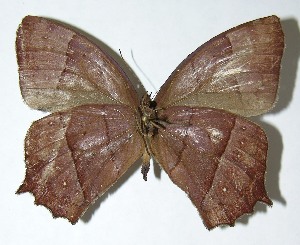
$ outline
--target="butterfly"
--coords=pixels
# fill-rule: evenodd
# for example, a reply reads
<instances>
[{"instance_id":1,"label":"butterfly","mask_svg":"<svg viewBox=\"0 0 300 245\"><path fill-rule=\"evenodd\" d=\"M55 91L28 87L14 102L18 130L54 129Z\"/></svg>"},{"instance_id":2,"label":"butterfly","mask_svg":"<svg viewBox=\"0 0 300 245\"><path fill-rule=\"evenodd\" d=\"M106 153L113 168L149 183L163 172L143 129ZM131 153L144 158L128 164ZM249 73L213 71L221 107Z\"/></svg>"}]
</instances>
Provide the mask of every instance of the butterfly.
<instances>
[{"instance_id":1,"label":"butterfly","mask_svg":"<svg viewBox=\"0 0 300 245\"><path fill-rule=\"evenodd\" d=\"M151 157L160 165L174 183L186 193L197 209L206 227L210 229L223 224L233 226L236 219L246 213L251 213L257 201L272 205L264 186L268 145L267 138L264 132L259 126L245 118L262 114L270 110L276 100L282 54L284 47L284 37L279 18L275 16L271 16L255 20L235 27L213 38L191 53L174 71L160 89L153 101L147 93L140 100L133 86L124 72L113 59L85 37L71 29L60 24L42 17L26 16L18 28L16 42L16 47L21 93L26 104L35 109L52 113L32 123L25 138L26 177L16 193L29 192L33 194L37 205L43 205L51 211L54 217L65 217L74 225L92 203L109 189L138 159L142 159L142 174L146 181Z\"/></svg>"}]
</instances>

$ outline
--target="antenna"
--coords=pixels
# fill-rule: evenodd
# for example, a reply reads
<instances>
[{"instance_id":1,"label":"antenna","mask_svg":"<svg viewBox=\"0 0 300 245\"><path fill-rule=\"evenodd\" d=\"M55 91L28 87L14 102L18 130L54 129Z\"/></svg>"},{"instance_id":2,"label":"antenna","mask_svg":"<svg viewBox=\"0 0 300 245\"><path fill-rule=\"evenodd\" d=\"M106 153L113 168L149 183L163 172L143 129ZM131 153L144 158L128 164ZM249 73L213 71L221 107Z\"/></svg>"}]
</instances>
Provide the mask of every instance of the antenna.
<instances>
[{"instance_id":1,"label":"antenna","mask_svg":"<svg viewBox=\"0 0 300 245\"><path fill-rule=\"evenodd\" d=\"M148 77L143 71L137 63L133 55L133 51L131 49L131 53L132 59L134 62L136 66L146 79L149 83L154 89L157 94L158 89L157 91L157 89L150 79Z\"/></svg>"}]
</instances>

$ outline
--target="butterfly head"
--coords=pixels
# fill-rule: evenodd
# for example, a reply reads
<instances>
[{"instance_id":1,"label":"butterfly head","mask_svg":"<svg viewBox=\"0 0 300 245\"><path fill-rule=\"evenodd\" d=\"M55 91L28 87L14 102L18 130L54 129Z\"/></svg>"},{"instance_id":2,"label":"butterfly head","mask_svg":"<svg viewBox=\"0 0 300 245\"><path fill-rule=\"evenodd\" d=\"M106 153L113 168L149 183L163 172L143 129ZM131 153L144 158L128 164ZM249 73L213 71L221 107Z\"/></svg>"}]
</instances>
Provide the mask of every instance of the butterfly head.
<instances>
[{"instance_id":1,"label":"butterfly head","mask_svg":"<svg viewBox=\"0 0 300 245\"><path fill-rule=\"evenodd\" d=\"M162 129L166 127L164 127L165 122L163 120L159 119L156 106L157 105L155 101L151 100L151 98L149 94L145 94L142 99L141 102L139 109L140 111L141 124L141 128L142 134L146 137L152 137L157 134L158 130L158 129Z\"/></svg>"}]
</instances>

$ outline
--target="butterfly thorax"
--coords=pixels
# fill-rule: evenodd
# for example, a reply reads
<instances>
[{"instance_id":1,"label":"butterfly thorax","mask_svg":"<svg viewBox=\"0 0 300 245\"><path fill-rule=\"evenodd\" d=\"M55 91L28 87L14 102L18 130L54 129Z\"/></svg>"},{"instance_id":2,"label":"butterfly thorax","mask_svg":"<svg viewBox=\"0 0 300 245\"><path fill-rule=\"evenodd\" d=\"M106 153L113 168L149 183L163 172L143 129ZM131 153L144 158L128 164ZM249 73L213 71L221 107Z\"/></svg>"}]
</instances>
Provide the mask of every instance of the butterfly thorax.
<instances>
[{"instance_id":1,"label":"butterfly thorax","mask_svg":"<svg viewBox=\"0 0 300 245\"><path fill-rule=\"evenodd\" d=\"M168 122L166 122L158 118L158 113L157 113L159 109L156 108L156 102L152 100L149 94L145 94L142 99L139 107L140 117L140 129L145 141L146 148L142 158L143 160L142 170L141 171L143 175L144 180L147 180L147 174L149 170L151 154L151 150L149 142L150 138L154 137L158 132L159 129L164 129L164 125Z\"/></svg>"},{"instance_id":2,"label":"butterfly thorax","mask_svg":"<svg viewBox=\"0 0 300 245\"><path fill-rule=\"evenodd\" d=\"M155 101L151 100L150 95L146 94L145 94L142 99L139 108L140 113L140 117L141 133L146 137L151 137L155 136L158 132L158 129L164 129L166 124L168 124L169 123L164 120L158 117L158 111L162 109L160 109L156 107L157 105Z\"/></svg>"}]
</instances>

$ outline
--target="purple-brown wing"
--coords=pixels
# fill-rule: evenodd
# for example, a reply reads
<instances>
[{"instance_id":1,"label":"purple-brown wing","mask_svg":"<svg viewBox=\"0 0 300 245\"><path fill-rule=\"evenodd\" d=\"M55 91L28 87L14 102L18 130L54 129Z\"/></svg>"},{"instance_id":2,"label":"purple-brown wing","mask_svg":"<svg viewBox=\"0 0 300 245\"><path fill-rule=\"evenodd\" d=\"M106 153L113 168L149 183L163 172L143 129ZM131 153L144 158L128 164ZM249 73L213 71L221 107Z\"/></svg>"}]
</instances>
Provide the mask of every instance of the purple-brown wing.
<instances>
[{"instance_id":1,"label":"purple-brown wing","mask_svg":"<svg viewBox=\"0 0 300 245\"><path fill-rule=\"evenodd\" d=\"M243 214L252 212L256 202L261 201L271 205L271 201L267 196L264 184L264 176L266 168L267 146L267 137L261 128L252 122L230 113L220 110L205 108L177 107L172 107L160 112L159 116L169 123L160 128L151 141L151 150L155 158L167 173L173 182L186 192L198 210L207 228L210 229L221 224L234 225L235 220Z\"/></svg>"},{"instance_id":2,"label":"purple-brown wing","mask_svg":"<svg viewBox=\"0 0 300 245\"><path fill-rule=\"evenodd\" d=\"M155 99L159 108L167 108L171 106L194 106L209 107L226 110L240 115L247 116L259 115L269 110L273 105L276 99L281 61L284 45L284 37L280 23L279 18L275 16L271 16L243 24L227 31L215 37L200 47L186 58L175 70L161 88Z\"/></svg>"},{"instance_id":3,"label":"purple-brown wing","mask_svg":"<svg viewBox=\"0 0 300 245\"><path fill-rule=\"evenodd\" d=\"M108 189L142 154L145 148L142 136L138 133L135 120L135 115L129 106L119 105L87 105L76 107L66 112L56 112L33 123L29 130L25 140L26 178L16 193L31 192L35 197L35 203L43 205L50 209L54 217L65 217L74 224L88 207L92 203Z\"/></svg>"},{"instance_id":4,"label":"purple-brown wing","mask_svg":"<svg viewBox=\"0 0 300 245\"><path fill-rule=\"evenodd\" d=\"M21 92L25 101L30 107L47 111L55 111L64 110L76 106L86 104L123 104L128 105L134 108L138 108L139 102L138 97L132 85L124 73L114 61L89 40L72 30L52 21L39 17L27 16L23 20L18 30L16 42L17 56L19 67L19 75Z\"/></svg>"}]
</instances>

